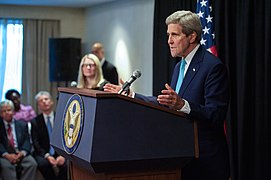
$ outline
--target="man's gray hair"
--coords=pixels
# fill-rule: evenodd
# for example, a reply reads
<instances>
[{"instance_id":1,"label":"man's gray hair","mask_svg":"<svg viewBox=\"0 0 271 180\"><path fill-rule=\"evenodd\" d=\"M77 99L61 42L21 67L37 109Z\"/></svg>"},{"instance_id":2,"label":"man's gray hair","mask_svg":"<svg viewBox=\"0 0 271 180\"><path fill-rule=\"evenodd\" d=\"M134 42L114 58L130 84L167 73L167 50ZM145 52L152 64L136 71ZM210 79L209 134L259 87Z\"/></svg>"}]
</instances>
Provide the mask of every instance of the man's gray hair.
<instances>
[{"instance_id":1,"label":"man's gray hair","mask_svg":"<svg viewBox=\"0 0 271 180\"><path fill-rule=\"evenodd\" d=\"M49 92L45 91L41 91L37 93L35 97L35 99L38 103L39 98L44 95L50 97L48 98L52 99L51 94Z\"/></svg>"},{"instance_id":2,"label":"man's gray hair","mask_svg":"<svg viewBox=\"0 0 271 180\"><path fill-rule=\"evenodd\" d=\"M201 24L200 19L197 14L190 12L192 11L187 11L183 10L181 11L177 11L172 14L166 18L166 22L165 20L166 25L173 24L179 24L182 28L182 32L187 35L191 35L194 31L197 35L196 41L199 42L201 41L202 28Z\"/></svg>"},{"instance_id":3,"label":"man's gray hair","mask_svg":"<svg viewBox=\"0 0 271 180\"><path fill-rule=\"evenodd\" d=\"M14 112L14 105L12 101L10 100L5 100L1 102L0 105L0 112L2 110L3 106L10 106Z\"/></svg>"}]
</instances>

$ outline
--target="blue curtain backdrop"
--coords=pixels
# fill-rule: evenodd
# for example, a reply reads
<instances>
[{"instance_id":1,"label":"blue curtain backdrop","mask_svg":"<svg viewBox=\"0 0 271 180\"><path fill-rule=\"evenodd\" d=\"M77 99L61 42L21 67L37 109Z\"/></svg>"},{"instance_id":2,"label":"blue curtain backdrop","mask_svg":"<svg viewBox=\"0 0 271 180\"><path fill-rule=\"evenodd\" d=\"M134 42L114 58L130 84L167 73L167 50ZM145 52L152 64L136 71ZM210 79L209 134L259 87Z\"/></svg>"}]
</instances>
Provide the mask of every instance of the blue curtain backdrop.
<instances>
[{"instance_id":1,"label":"blue curtain backdrop","mask_svg":"<svg viewBox=\"0 0 271 180\"><path fill-rule=\"evenodd\" d=\"M7 41L8 43L7 34L7 25L10 24L22 24L22 20L14 19L8 19L0 18L0 38L1 42L0 47L0 102L2 99L2 95L4 96L3 92L5 76L6 69L7 51ZM16 53L18 52L14 52L12 53ZM21 50L22 52L22 49Z\"/></svg>"},{"instance_id":2,"label":"blue curtain backdrop","mask_svg":"<svg viewBox=\"0 0 271 180\"><path fill-rule=\"evenodd\" d=\"M1 41L0 50L0 100L1 102L3 92L2 92L3 90L5 74L6 60L6 46L7 42L6 35L6 30L7 20L3 19L0 19L0 37Z\"/></svg>"}]
</instances>

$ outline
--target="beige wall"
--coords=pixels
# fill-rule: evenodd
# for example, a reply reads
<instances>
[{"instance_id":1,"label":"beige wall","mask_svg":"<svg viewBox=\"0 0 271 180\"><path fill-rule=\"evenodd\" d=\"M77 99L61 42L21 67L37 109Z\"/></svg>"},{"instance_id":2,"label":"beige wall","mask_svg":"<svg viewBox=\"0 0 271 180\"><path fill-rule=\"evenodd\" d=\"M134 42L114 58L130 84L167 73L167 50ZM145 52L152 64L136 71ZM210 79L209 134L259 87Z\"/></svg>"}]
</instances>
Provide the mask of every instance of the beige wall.
<instances>
[{"instance_id":1,"label":"beige wall","mask_svg":"<svg viewBox=\"0 0 271 180\"><path fill-rule=\"evenodd\" d=\"M127 80L135 69L141 70L143 76L133 84L132 89L140 93L148 95L152 95L152 64L153 58L152 54L153 50L153 27L154 5L154 0L140 0L132 1L120 0L102 4L84 9L80 8L65 8L47 7L25 6L14 6L0 5L0 17L21 18L44 19L57 19L61 21L61 37L70 37L81 38L83 46L82 53L88 53L90 44L96 41L101 41L105 46L106 54L106 58L117 67L120 76L124 81Z\"/></svg>"},{"instance_id":2,"label":"beige wall","mask_svg":"<svg viewBox=\"0 0 271 180\"><path fill-rule=\"evenodd\" d=\"M39 19L47 19L60 20L61 24L61 37L70 37L81 38L83 43L85 40L85 36L84 38L85 30L85 10L81 8L69 8L49 7L27 6L22 6L4 5L0 5L0 17L17 18Z\"/></svg>"},{"instance_id":3,"label":"beige wall","mask_svg":"<svg viewBox=\"0 0 271 180\"><path fill-rule=\"evenodd\" d=\"M93 42L98 41L102 42L105 47L106 59L116 66L120 77L125 81L131 76L134 70L138 69L142 72L142 76L131 86L132 90L147 95L152 95L152 91L153 53L153 29L154 7L154 0L136 0L132 1L124 0L120 0L91 7L86 9L86 38L87 42L84 46L85 52L89 52L90 46Z\"/></svg>"}]
</instances>

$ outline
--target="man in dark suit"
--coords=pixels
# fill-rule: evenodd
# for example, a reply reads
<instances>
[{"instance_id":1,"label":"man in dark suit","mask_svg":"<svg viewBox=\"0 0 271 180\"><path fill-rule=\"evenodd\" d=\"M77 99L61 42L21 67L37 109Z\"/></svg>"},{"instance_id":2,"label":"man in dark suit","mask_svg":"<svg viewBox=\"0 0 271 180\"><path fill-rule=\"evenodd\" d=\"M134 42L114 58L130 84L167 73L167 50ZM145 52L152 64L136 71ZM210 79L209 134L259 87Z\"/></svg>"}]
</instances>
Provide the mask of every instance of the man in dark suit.
<instances>
[{"instance_id":1,"label":"man in dark suit","mask_svg":"<svg viewBox=\"0 0 271 180\"><path fill-rule=\"evenodd\" d=\"M199 158L194 160L181 170L182 180L228 180L230 175L229 168L229 162L228 147L223 126L227 111L229 100L229 92L228 77L226 68L219 59L207 51L200 45L202 29L199 18L196 14L189 11L177 11L171 15L166 19L168 39L170 50L172 57L179 57L183 59L175 67L171 82L171 86L165 83L165 88L158 97L148 97L138 94L130 93L130 96L141 99L145 101L157 103L167 106L174 110L186 113L188 118L197 121L198 127L199 153ZM104 86L105 91L118 92L121 87L108 84Z\"/></svg>"},{"instance_id":2,"label":"man in dark suit","mask_svg":"<svg viewBox=\"0 0 271 180\"><path fill-rule=\"evenodd\" d=\"M118 75L116 67L105 59L105 55L103 45L101 43L97 42L92 45L91 52L96 55L99 59L101 63L103 74L104 78L111 83L114 84L118 85L119 83Z\"/></svg>"},{"instance_id":3,"label":"man in dark suit","mask_svg":"<svg viewBox=\"0 0 271 180\"><path fill-rule=\"evenodd\" d=\"M33 180L36 178L36 172L37 164L34 159L29 153L31 149L30 141L28 131L28 127L26 123L22 121L15 121L13 117L14 113L14 106L12 100L1 101L0 106L0 151L1 177L4 179L10 179Z\"/></svg>"},{"instance_id":4,"label":"man in dark suit","mask_svg":"<svg viewBox=\"0 0 271 180\"><path fill-rule=\"evenodd\" d=\"M53 110L53 101L50 94L46 91L40 91L35 97L39 108L41 112L36 118L32 120L32 131L31 131L34 148L34 157L38 164L38 168L45 179L52 180L56 179L60 180L60 179L64 180L67 179L67 167L66 163L65 158L59 155L55 152L53 148L50 144L50 138L52 129L54 122L54 116L55 114Z\"/></svg>"}]
</instances>

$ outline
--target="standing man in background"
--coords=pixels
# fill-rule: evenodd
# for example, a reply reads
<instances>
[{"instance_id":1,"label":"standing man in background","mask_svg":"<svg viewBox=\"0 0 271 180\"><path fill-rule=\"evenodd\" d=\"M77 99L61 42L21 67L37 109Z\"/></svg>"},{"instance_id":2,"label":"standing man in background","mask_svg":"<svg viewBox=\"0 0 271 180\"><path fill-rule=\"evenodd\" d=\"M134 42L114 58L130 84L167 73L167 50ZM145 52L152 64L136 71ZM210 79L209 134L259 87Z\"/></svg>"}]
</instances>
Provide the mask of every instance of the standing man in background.
<instances>
[{"instance_id":1,"label":"standing man in background","mask_svg":"<svg viewBox=\"0 0 271 180\"><path fill-rule=\"evenodd\" d=\"M91 52L96 55L99 59L102 67L103 73L104 78L111 83L117 85L119 84L118 79L118 75L116 67L105 59L104 50L103 45L101 43L97 42L93 44L91 48Z\"/></svg>"}]
</instances>

